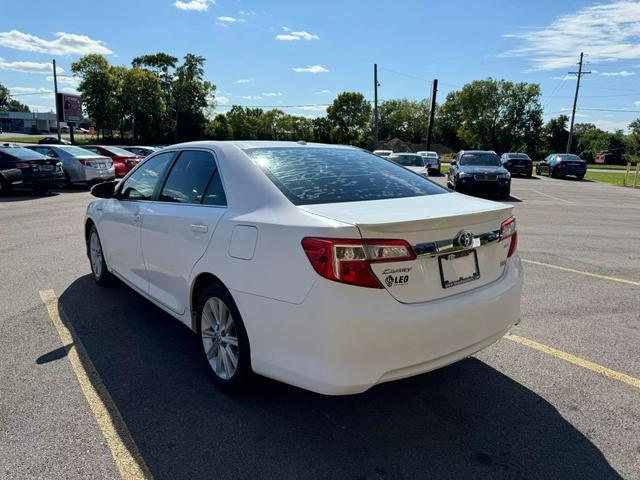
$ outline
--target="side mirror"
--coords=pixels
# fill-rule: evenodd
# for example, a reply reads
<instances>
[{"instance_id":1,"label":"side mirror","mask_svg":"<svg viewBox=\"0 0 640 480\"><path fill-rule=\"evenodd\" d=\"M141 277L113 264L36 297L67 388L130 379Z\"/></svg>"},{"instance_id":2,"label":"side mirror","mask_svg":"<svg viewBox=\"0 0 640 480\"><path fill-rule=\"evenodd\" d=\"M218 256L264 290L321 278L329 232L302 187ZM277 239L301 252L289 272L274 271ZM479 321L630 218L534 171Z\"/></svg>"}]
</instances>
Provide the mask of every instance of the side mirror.
<instances>
[{"instance_id":1,"label":"side mirror","mask_svg":"<svg viewBox=\"0 0 640 480\"><path fill-rule=\"evenodd\" d=\"M113 198L116 186L116 182L112 181L108 181L110 182L105 182L94 185L91 189L90 192L92 195L98 198Z\"/></svg>"},{"instance_id":2,"label":"side mirror","mask_svg":"<svg viewBox=\"0 0 640 480\"><path fill-rule=\"evenodd\" d=\"M450 164L452 165L456 165L457 163L457 162L455 159L451 161Z\"/></svg>"}]
</instances>

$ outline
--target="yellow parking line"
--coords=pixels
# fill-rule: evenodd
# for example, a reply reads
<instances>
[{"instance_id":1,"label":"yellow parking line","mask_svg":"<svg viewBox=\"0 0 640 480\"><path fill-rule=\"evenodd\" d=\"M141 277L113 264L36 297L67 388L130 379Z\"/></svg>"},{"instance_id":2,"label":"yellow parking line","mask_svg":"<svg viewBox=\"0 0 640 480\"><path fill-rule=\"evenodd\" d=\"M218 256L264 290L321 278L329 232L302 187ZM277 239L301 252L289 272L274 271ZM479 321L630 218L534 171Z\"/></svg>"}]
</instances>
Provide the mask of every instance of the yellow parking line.
<instances>
[{"instance_id":1,"label":"yellow parking line","mask_svg":"<svg viewBox=\"0 0 640 480\"><path fill-rule=\"evenodd\" d=\"M62 344L66 346L67 355L88 404L95 417L110 450L118 470L123 479L150 479L152 476L139 451L118 409L106 388L78 336L59 305L58 300L53 290L44 290L39 292L40 296L46 307L50 318L60 337Z\"/></svg>"},{"instance_id":2,"label":"yellow parking line","mask_svg":"<svg viewBox=\"0 0 640 480\"><path fill-rule=\"evenodd\" d=\"M545 345L520 336L508 333L504 338L554 356L581 367L595 372L605 376L619 381L640 389L640 379L605 367L595 363Z\"/></svg>"},{"instance_id":3,"label":"yellow parking line","mask_svg":"<svg viewBox=\"0 0 640 480\"><path fill-rule=\"evenodd\" d=\"M632 285L636 286L640 286L640 281L636 281L614 277L597 274L573 269L551 264L524 259L522 259L523 262L535 265L548 267L560 270L584 275L606 280L618 282Z\"/></svg>"}]
</instances>

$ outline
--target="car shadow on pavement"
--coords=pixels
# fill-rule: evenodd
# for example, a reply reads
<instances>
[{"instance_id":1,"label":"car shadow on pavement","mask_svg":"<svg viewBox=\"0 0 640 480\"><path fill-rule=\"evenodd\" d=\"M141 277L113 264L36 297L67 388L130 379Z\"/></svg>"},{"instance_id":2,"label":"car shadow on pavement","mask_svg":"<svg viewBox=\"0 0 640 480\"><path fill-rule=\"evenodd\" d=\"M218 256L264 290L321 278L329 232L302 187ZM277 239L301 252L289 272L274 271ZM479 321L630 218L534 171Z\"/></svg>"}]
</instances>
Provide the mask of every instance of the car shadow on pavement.
<instances>
[{"instance_id":1,"label":"car shadow on pavement","mask_svg":"<svg viewBox=\"0 0 640 480\"><path fill-rule=\"evenodd\" d=\"M191 331L123 285L100 289L88 275L75 280L58 299L65 321L74 329L114 402L155 479L264 478L380 479L443 478L620 478L594 444L562 417L554 407L537 394L474 357L418 377L377 386L364 394L341 397L321 396L260 377L251 391L237 396L224 395L213 386L197 353L198 341Z\"/></svg>"}]
</instances>

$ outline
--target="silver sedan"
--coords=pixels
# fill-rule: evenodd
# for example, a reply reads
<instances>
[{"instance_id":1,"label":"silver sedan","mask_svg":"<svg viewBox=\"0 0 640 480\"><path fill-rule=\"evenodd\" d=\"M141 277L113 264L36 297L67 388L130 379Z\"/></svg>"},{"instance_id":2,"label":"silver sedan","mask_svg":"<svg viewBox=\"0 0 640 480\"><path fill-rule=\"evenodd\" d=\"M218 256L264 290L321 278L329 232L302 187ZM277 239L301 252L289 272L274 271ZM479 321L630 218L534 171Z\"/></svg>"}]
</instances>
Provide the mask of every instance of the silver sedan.
<instances>
[{"instance_id":1,"label":"silver sedan","mask_svg":"<svg viewBox=\"0 0 640 480\"><path fill-rule=\"evenodd\" d=\"M115 179L115 171L112 160L108 157L99 155L91 151L76 146L68 145L34 145L27 147L49 157L58 159L62 163L67 185L75 183L96 183L113 180Z\"/></svg>"}]
</instances>

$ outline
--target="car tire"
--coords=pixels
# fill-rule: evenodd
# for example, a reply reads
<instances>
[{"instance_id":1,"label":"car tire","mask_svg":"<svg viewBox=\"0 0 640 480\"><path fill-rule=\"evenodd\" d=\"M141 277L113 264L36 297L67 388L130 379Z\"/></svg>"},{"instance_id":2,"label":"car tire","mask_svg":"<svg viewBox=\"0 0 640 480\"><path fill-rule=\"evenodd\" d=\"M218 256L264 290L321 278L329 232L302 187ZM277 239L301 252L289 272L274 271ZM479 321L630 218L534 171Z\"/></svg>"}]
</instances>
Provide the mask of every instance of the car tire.
<instances>
[{"instance_id":1,"label":"car tire","mask_svg":"<svg viewBox=\"0 0 640 480\"><path fill-rule=\"evenodd\" d=\"M65 177L65 188L68 188L66 189L72 188L72 183L69 174L66 172L64 173Z\"/></svg>"},{"instance_id":2,"label":"car tire","mask_svg":"<svg viewBox=\"0 0 640 480\"><path fill-rule=\"evenodd\" d=\"M250 345L247 333L239 311L232 297L225 287L218 285L211 285L205 289L199 299L196 312L197 318L197 332L199 339L201 356L214 383L223 390L230 392L235 392L243 390L249 386L253 375L250 359Z\"/></svg>"},{"instance_id":3,"label":"car tire","mask_svg":"<svg viewBox=\"0 0 640 480\"><path fill-rule=\"evenodd\" d=\"M112 283L113 279L112 275L108 270L103 252L100 238L96 227L93 225L90 230L87 242L87 246L93 278L96 283L101 286L106 286Z\"/></svg>"},{"instance_id":4,"label":"car tire","mask_svg":"<svg viewBox=\"0 0 640 480\"><path fill-rule=\"evenodd\" d=\"M508 200L510 197L510 189L504 192L501 192L500 197L500 198L504 200Z\"/></svg>"},{"instance_id":5,"label":"car tire","mask_svg":"<svg viewBox=\"0 0 640 480\"><path fill-rule=\"evenodd\" d=\"M584 174L580 174L582 175L576 175L576 178L579 180L583 180L584 178Z\"/></svg>"},{"instance_id":6,"label":"car tire","mask_svg":"<svg viewBox=\"0 0 640 480\"><path fill-rule=\"evenodd\" d=\"M4 195L9 193L10 189L10 186L8 182L4 180L4 179L0 174L0 196Z\"/></svg>"}]
</instances>

